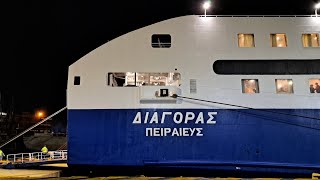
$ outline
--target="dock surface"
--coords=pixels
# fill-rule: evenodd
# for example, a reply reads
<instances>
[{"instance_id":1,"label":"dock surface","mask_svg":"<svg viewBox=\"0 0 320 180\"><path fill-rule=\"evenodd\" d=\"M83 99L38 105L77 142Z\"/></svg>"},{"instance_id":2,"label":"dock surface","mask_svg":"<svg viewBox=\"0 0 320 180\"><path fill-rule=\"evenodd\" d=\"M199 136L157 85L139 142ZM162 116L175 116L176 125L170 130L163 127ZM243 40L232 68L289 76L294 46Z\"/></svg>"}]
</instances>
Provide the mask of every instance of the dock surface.
<instances>
[{"instance_id":1,"label":"dock surface","mask_svg":"<svg viewBox=\"0 0 320 180\"><path fill-rule=\"evenodd\" d=\"M1 180L6 179L10 179L8 178L15 179L19 179L30 178L34 179L45 178L53 178L60 177L61 170L44 170L18 169L0 169L0 178Z\"/></svg>"}]
</instances>

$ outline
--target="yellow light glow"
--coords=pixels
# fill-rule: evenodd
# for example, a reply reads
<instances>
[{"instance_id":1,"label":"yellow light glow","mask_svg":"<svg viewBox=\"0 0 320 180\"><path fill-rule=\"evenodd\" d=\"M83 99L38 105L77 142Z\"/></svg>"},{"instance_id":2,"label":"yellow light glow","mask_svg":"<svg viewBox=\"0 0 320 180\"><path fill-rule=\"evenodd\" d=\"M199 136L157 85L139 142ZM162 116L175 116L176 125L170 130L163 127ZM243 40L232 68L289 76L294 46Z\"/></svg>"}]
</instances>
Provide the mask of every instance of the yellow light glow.
<instances>
[{"instance_id":1,"label":"yellow light glow","mask_svg":"<svg viewBox=\"0 0 320 180\"><path fill-rule=\"evenodd\" d=\"M42 111L38 111L36 114L37 117L40 118L44 117L44 112Z\"/></svg>"}]
</instances>

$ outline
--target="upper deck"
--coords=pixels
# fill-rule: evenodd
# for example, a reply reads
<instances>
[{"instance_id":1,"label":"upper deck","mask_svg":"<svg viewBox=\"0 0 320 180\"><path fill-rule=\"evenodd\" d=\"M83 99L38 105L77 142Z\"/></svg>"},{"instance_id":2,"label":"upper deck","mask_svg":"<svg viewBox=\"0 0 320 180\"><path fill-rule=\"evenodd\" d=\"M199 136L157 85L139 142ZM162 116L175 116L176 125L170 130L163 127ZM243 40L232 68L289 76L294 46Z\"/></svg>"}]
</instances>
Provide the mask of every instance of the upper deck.
<instances>
[{"instance_id":1,"label":"upper deck","mask_svg":"<svg viewBox=\"0 0 320 180\"><path fill-rule=\"evenodd\" d=\"M221 59L232 60L248 60L309 59L320 59L320 47L304 47L302 34L320 34L320 18L300 16L214 16L207 17L197 16L183 16L156 23L121 36L99 47L74 63L69 67L68 88L68 108L129 108L140 107L139 102L132 99L139 93L128 89L111 88L107 86L107 73L112 72L181 72L182 82L180 88L184 95L190 96L190 79L198 79L199 93L191 95L199 98L225 101L230 98L232 103L265 108L276 107L261 104L254 100L246 101L241 93L241 76L226 77L215 74L212 68L214 62ZM271 104L276 100L279 108L311 108L315 105L298 105L300 101L315 101L314 98L319 99L319 96L310 96L306 79L311 78L319 78L319 75L305 76L298 77L290 76L272 76L262 77L269 80L259 94L261 98L271 99ZM295 88L295 95L290 97L286 96L280 97L274 93L274 78L298 78L294 82L308 88ZM152 35L165 34L171 36L170 48L152 48ZM254 47L239 47L239 34L252 34L254 38ZM286 47L272 47L272 34L285 34ZM81 86L74 86L74 76L81 76ZM301 98L292 106L288 106L289 99ZM93 91L97 92L88 99L87 94ZM107 99L113 102L112 106L101 99ZM126 100L120 100L114 97L121 97ZM248 78L257 78L252 76L244 76Z\"/></svg>"}]
</instances>

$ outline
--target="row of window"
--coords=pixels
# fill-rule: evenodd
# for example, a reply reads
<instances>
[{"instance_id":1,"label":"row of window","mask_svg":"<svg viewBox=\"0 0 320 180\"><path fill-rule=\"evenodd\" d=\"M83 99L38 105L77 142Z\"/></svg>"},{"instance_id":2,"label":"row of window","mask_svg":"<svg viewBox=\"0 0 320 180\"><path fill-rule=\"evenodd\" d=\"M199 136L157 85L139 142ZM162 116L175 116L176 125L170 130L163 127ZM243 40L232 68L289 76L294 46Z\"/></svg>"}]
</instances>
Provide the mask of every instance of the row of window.
<instances>
[{"instance_id":1,"label":"row of window","mask_svg":"<svg viewBox=\"0 0 320 180\"><path fill-rule=\"evenodd\" d=\"M153 34L151 38L151 43L153 48L170 48L171 46L171 36L168 34ZM319 34L317 33L304 33L306 34L302 34L302 43L303 47L320 47L319 38ZM285 33L278 33L276 34L270 34L270 43L271 47L287 47L288 45L287 41L287 37ZM241 47L255 47L255 43L254 34L249 34L239 33L238 36L238 46Z\"/></svg>"},{"instance_id":2,"label":"row of window","mask_svg":"<svg viewBox=\"0 0 320 180\"><path fill-rule=\"evenodd\" d=\"M180 82L181 78L180 73L134 73L130 72L116 73L108 73L108 86L114 87L135 86L181 86ZM293 85L293 79L276 79L275 81L276 89L276 93L283 94L294 94ZM258 79L241 79L242 87L242 93L249 94L258 93L260 92ZM309 87L310 93L320 93L320 79L309 79ZM196 93L196 80L190 80L190 93ZM80 85L80 76L74 76L74 85Z\"/></svg>"},{"instance_id":3,"label":"row of window","mask_svg":"<svg viewBox=\"0 0 320 180\"><path fill-rule=\"evenodd\" d=\"M302 34L302 43L303 47L320 47L319 38L319 34L317 33L310 33L306 34ZM278 33L280 34L270 34L270 43L271 47L286 47L288 46L286 34L282 33ZM238 34L238 46L241 47L255 47L255 45L254 34Z\"/></svg>"},{"instance_id":4,"label":"row of window","mask_svg":"<svg viewBox=\"0 0 320 180\"><path fill-rule=\"evenodd\" d=\"M291 79L277 79L275 80L276 88L276 93L283 94L292 94L294 93L293 86L293 80ZM241 80L242 84L242 93L249 94L258 93L260 92L259 87L259 83L258 79L243 79ZM320 79L310 79L309 82L309 89L310 93L320 93Z\"/></svg>"}]
</instances>

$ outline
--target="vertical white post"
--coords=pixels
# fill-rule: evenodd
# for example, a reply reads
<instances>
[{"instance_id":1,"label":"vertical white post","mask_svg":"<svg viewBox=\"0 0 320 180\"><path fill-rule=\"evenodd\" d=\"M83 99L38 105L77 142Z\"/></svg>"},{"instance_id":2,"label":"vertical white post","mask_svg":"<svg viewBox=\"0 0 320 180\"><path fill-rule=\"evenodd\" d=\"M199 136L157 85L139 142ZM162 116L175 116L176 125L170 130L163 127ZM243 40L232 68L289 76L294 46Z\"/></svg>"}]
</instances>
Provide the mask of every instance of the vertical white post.
<instances>
[{"instance_id":1,"label":"vertical white post","mask_svg":"<svg viewBox=\"0 0 320 180\"><path fill-rule=\"evenodd\" d=\"M320 7L320 2L316 4L315 7L315 16L318 17L318 13L317 12Z\"/></svg>"}]
</instances>

